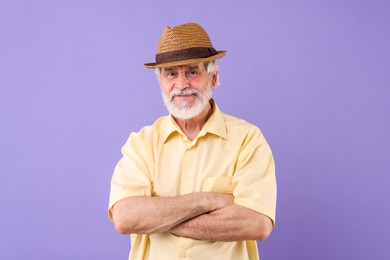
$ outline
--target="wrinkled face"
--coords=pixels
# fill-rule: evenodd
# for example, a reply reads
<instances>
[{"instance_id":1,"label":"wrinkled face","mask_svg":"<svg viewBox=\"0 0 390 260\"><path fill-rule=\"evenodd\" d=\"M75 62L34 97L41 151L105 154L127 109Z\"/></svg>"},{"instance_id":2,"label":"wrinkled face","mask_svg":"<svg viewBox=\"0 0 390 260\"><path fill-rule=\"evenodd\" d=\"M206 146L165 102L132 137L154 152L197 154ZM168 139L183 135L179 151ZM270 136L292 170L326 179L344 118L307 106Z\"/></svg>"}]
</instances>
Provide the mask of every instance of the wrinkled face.
<instances>
[{"instance_id":1,"label":"wrinkled face","mask_svg":"<svg viewBox=\"0 0 390 260\"><path fill-rule=\"evenodd\" d=\"M210 75L206 70L203 63L195 64L172 67L166 67L162 68L160 74L162 94L165 105L170 113L175 117L182 119L190 119L200 114L207 106L211 97L213 88L215 84L216 75Z\"/></svg>"}]
</instances>

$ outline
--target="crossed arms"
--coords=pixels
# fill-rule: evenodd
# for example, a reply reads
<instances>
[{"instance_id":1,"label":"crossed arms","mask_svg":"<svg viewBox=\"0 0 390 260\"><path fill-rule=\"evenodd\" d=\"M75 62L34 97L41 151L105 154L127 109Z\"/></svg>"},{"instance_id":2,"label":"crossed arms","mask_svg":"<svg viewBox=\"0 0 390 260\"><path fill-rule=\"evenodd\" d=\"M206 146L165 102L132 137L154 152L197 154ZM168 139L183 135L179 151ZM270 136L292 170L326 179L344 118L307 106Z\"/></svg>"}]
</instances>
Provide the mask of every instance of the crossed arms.
<instances>
[{"instance_id":1,"label":"crossed arms","mask_svg":"<svg viewBox=\"0 0 390 260\"><path fill-rule=\"evenodd\" d=\"M266 239L272 231L273 225L270 218L260 213L233 203L234 199L232 195L210 192L202 192L198 193L193 193L180 196L166 197L157 197L139 196L126 198L119 201L115 204L112 210L112 215L115 228L119 233L126 234L152 234L165 232L169 232L179 236L203 240L216 241L262 240Z\"/></svg>"}]
</instances>

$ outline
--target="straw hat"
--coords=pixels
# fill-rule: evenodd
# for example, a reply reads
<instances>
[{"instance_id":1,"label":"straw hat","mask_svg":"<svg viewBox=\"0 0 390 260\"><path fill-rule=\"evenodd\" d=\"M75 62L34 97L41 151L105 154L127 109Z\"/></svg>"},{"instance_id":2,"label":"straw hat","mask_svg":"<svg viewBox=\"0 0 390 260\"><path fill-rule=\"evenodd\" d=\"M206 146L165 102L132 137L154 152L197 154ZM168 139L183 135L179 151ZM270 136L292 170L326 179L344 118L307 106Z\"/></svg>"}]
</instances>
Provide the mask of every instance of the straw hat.
<instances>
[{"instance_id":1,"label":"straw hat","mask_svg":"<svg viewBox=\"0 0 390 260\"><path fill-rule=\"evenodd\" d=\"M166 26L164 29L158 45L155 63L147 63L144 65L148 68L153 68L184 65L209 61L220 58L226 55L226 51L217 51L215 50L207 33L201 26L195 23L187 23L171 28Z\"/></svg>"}]
</instances>

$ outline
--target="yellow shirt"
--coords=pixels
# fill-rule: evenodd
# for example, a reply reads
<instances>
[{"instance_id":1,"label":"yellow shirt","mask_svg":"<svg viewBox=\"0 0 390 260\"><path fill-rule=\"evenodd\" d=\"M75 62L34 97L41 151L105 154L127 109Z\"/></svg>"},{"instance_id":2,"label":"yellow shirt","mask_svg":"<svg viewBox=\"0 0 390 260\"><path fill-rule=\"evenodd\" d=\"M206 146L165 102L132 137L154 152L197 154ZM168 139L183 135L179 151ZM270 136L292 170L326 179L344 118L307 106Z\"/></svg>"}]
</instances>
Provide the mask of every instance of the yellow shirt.
<instances>
[{"instance_id":1,"label":"yellow shirt","mask_svg":"<svg viewBox=\"0 0 390 260\"><path fill-rule=\"evenodd\" d=\"M213 102L213 113L196 138L192 142L187 138L171 116L160 117L152 126L146 126L137 133L132 133L122 149L123 156L116 166L112 179L109 206L109 217L111 218L111 209L116 202L127 197L136 196L170 196L181 195L196 192L217 192L234 194L235 203L266 215L275 221L276 196L276 186L274 162L271 151L263 135L257 127L243 120L228 115L221 112ZM258 254L256 241L218 242L212 242L180 237L167 233L149 235L131 234L131 249L129 259L133 260L156 259L160 260L183 259L222 259L226 260L233 259L258 259Z\"/></svg>"}]
</instances>

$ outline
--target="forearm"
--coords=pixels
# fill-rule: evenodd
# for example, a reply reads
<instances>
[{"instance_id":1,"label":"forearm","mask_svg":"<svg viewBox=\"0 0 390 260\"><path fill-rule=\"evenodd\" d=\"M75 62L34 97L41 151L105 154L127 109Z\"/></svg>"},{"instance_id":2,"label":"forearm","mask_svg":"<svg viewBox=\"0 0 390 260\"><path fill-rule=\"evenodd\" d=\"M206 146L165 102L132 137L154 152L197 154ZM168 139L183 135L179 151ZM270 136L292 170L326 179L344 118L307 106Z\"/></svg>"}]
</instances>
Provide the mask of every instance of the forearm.
<instances>
[{"instance_id":1,"label":"forearm","mask_svg":"<svg viewBox=\"0 0 390 260\"><path fill-rule=\"evenodd\" d=\"M232 198L223 195L212 193L193 193L188 195L169 197L151 197L143 196L126 198L116 203L113 209L113 218L116 230L123 234L129 234L133 233L142 234L149 234L165 232L169 230L173 227L185 221L205 213L218 209L227 205Z\"/></svg>"},{"instance_id":2,"label":"forearm","mask_svg":"<svg viewBox=\"0 0 390 260\"><path fill-rule=\"evenodd\" d=\"M268 237L272 230L272 222L268 217L262 214L238 205L233 205L205 214L200 215L174 227L170 231L170 232L179 236L192 238L201 240L218 241L228 241L251 240L263 240Z\"/></svg>"}]
</instances>

